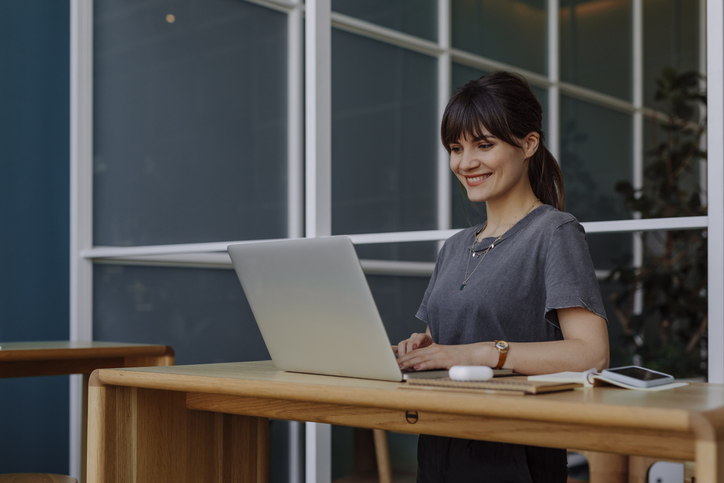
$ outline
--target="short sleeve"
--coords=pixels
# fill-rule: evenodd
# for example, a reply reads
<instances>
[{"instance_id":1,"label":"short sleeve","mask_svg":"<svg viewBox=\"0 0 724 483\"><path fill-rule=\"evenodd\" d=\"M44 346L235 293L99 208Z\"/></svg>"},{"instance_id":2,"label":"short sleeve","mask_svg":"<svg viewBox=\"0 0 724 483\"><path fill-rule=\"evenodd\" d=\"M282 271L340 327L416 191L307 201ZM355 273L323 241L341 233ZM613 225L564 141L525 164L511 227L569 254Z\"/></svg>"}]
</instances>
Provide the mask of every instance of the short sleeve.
<instances>
[{"instance_id":1,"label":"short sleeve","mask_svg":"<svg viewBox=\"0 0 724 483\"><path fill-rule=\"evenodd\" d=\"M446 245L443 245L443 247L440 251L437 258L434 270L420 306L415 317L429 325L427 307L428 301L435 285L438 273L445 257L444 256L446 249Z\"/></svg>"},{"instance_id":2,"label":"short sleeve","mask_svg":"<svg viewBox=\"0 0 724 483\"><path fill-rule=\"evenodd\" d=\"M556 309L576 307L582 307L606 319L600 289L589 250L584 229L576 220L571 220L558 227L550 238L545 261L545 284L546 290L545 317L558 327L558 319Z\"/></svg>"}]
</instances>

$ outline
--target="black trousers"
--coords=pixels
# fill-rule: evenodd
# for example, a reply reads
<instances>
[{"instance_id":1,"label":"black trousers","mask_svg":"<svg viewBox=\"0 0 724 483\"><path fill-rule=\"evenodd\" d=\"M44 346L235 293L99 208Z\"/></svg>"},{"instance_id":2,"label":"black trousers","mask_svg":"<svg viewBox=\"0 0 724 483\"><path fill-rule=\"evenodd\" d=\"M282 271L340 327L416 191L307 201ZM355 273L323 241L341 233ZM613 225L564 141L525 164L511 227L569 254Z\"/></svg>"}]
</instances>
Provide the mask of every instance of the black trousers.
<instances>
[{"instance_id":1,"label":"black trousers","mask_svg":"<svg viewBox=\"0 0 724 483\"><path fill-rule=\"evenodd\" d=\"M469 482L512 483L565 483L567 479L567 450L453 438L425 435L420 435L418 443L418 468L417 483L465 483Z\"/></svg>"}]
</instances>

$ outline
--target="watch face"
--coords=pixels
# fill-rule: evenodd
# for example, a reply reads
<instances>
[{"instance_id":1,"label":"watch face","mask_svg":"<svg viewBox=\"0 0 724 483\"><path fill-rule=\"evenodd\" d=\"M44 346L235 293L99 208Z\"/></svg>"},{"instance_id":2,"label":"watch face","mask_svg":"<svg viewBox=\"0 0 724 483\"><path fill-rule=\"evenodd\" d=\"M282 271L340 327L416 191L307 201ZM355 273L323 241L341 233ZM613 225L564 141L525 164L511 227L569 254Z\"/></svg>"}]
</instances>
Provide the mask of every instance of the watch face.
<instances>
[{"instance_id":1,"label":"watch face","mask_svg":"<svg viewBox=\"0 0 724 483\"><path fill-rule=\"evenodd\" d=\"M501 341L496 341L495 346L496 348L500 350L505 351L507 350L509 346L508 346L507 342L500 340Z\"/></svg>"}]
</instances>

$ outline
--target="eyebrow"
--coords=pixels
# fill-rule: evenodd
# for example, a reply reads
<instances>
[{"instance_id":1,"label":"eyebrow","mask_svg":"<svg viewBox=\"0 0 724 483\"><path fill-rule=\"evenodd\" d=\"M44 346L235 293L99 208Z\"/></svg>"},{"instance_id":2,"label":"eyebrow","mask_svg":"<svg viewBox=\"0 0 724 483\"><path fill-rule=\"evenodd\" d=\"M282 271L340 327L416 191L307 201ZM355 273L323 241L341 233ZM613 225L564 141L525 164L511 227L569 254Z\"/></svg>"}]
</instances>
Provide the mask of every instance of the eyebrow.
<instances>
[{"instance_id":1,"label":"eyebrow","mask_svg":"<svg viewBox=\"0 0 724 483\"><path fill-rule=\"evenodd\" d=\"M490 139L497 139L496 136L495 136L491 134L483 134L473 139L473 142L483 141L487 141Z\"/></svg>"}]
</instances>

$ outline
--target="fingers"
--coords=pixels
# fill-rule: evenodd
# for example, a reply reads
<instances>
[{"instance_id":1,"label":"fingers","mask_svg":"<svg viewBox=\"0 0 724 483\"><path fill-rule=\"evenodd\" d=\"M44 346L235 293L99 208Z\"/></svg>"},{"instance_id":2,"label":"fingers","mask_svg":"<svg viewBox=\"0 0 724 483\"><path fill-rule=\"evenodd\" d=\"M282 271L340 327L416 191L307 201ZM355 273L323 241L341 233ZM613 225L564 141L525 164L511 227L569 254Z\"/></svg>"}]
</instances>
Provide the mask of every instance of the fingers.
<instances>
[{"instance_id":1,"label":"fingers","mask_svg":"<svg viewBox=\"0 0 724 483\"><path fill-rule=\"evenodd\" d=\"M414 350L420 348L430 345L432 341L431 337L424 333L415 333L411 335L410 339L408 339L409 343L408 347L410 350Z\"/></svg>"},{"instance_id":2,"label":"fingers","mask_svg":"<svg viewBox=\"0 0 724 483\"><path fill-rule=\"evenodd\" d=\"M447 368L446 357L445 351L439 345L433 344L430 346L417 349L407 353L407 354L398 358L398 363L401 370L419 370L442 369Z\"/></svg>"},{"instance_id":3,"label":"fingers","mask_svg":"<svg viewBox=\"0 0 724 483\"><path fill-rule=\"evenodd\" d=\"M400 342L397 346L397 351L396 353L398 357L404 356L404 355L417 348L419 344L419 336L423 335L425 334L421 334L413 333L409 338Z\"/></svg>"},{"instance_id":4,"label":"fingers","mask_svg":"<svg viewBox=\"0 0 724 483\"><path fill-rule=\"evenodd\" d=\"M430 340L429 337L423 341L425 345L414 350L408 351L405 355L398 357L397 363L402 370L408 370L412 369L417 370L448 369L454 365L473 365L477 364L476 360L471 354L471 349L470 345L442 345L436 344ZM413 338L407 340L408 345Z\"/></svg>"},{"instance_id":5,"label":"fingers","mask_svg":"<svg viewBox=\"0 0 724 483\"><path fill-rule=\"evenodd\" d=\"M426 347L431 345L433 344L433 340L431 336L426 333L422 333L424 334L416 334L420 337L416 340L416 344L418 348Z\"/></svg>"},{"instance_id":6,"label":"fingers","mask_svg":"<svg viewBox=\"0 0 724 483\"><path fill-rule=\"evenodd\" d=\"M405 355L407 352L407 340L405 340L398 343L397 348L396 354L398 358Z\"/></svg>"}]
</instances>

